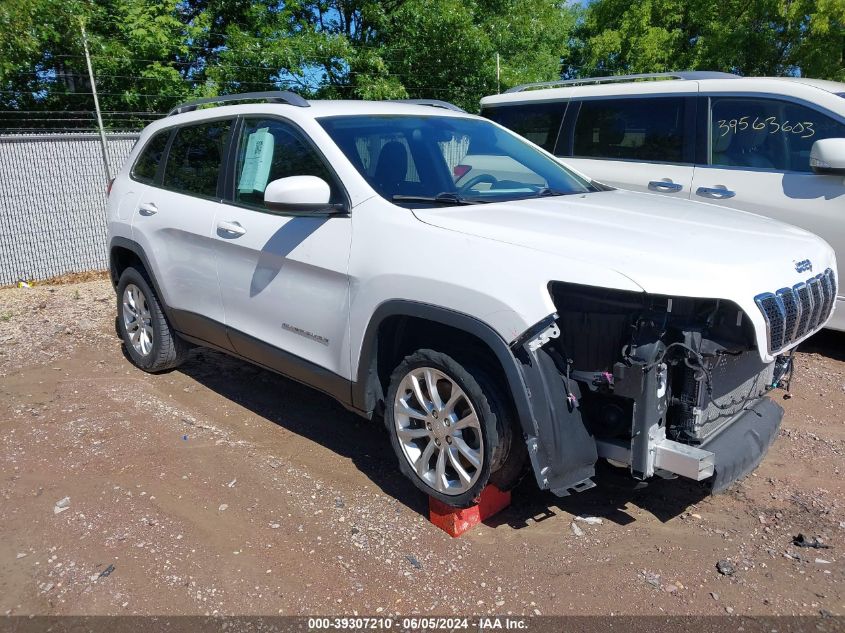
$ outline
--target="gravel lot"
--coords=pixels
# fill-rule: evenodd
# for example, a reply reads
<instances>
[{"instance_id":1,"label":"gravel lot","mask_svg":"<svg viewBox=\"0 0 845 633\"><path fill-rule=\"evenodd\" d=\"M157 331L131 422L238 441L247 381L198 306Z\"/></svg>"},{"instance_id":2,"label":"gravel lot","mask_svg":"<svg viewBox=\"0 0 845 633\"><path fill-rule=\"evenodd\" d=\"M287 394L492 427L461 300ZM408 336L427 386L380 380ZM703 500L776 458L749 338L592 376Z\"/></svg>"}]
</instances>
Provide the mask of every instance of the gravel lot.
<instances>
[{"instance_id":1,"label":"gravel lot","mask_svg":"<svg viewBox=\"0 0 845 633\"><path fill-rule=\"evenodd\" d=\"M526 614L706 614L716 615L845 615L845 336L826 332L803 345L781 435L757 472L724 495L704 498L695 485L678 479L640 486L610 467L600 470L596 489L565 499L539 492L531 479L516 490L511 508L460 539L452 539L426 521L426 499L398 474L385 432L318 393L266 371L207 350L195 350L183 368L164 375L150 376L130 366L114 333L114 293L106 280L0 292L0 614ZM830 546L826 549L798 548L791 541L800 533ZM576 520L576 516L600 517L600 525Z\"/></svg>"}]
</instances>

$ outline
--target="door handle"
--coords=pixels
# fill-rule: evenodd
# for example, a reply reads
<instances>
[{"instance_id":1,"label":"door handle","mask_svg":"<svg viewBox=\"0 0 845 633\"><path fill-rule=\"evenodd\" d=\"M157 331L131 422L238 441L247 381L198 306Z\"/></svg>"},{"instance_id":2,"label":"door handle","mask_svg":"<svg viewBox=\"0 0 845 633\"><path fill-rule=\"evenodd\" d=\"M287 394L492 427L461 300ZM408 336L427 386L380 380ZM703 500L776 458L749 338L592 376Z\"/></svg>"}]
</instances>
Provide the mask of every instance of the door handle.
<instances>
[{"instance_id":1,"label":"door handle","mask_svg":"<svg viewBox=\"0 0 845 633\"><path fill-rule=\"evenodd\" d=\"M150 216L155 215L158 211L157 206L151 202L141 203L138 208L140 214L144 216Z\"/></svg>"},{"instance_id":2,"label":"door handle","mask_svg":"<svg viewBox=\"0 0 845 633\"><path fill-rule=\"evenodd\" d=\"M679 183L675 183L670 180L660 180L656 181L650 181L648 184L648 188L653 191L664 192L677 192L682 190L683 185Z\"/></svg>"},{"instance_id":3,"label":"door handle","mask_svg":"<svg viewBox=\"0 0 845 633\"><path fill-rule=\"evenodd\" d=\"M734 191L730 190L723 186L719 186L717 187L699 187L696 191L697 195L713 199L728 199L733 197L737 194Z\"/></svg>"},{"instance_id":4,"label":"door handle","mask_svg":"<svg viewBox=\"0 0 845 633\"><path fill-rule=\"evenodd\" d=\"M221 221L217 223L218 232L226 233L233 236L241 236L246 233L246 229L241 224L236 221Z\"/></svg>"}]
</instances>

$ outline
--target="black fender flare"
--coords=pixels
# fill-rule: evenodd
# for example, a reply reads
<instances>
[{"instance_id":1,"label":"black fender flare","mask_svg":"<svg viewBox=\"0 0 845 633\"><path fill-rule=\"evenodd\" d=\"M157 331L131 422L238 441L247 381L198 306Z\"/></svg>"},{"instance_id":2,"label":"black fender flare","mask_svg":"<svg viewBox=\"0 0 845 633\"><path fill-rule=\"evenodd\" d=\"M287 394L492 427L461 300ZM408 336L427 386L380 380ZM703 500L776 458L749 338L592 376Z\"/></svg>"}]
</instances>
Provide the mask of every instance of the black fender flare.
<instances>
[{"instance_id":1,"label":"black fender flare","mask_svg":"<svg viewBox=\"0 0 845 633\"><path fill-rule=\"evenodd\" d=\"M380 390L376 388L378 381L377 368L378 332L383 322L390 317L401 316L423 319L466 332L481 340L493 352L503 369L520 420L530 419L530 407L523 377L518 362L505 340L487 324L475 317L441 306L408 300L397 299L386 301L378 306L371 316L362 341L356 379L354 384L352 397L354 406L361 411L371 412L374 408Z\"/></svg>"},{"instance_id":2,"label":"black fender flare","mask_svg":"<svg viewBox=\"0 0 845 633\"><path fill-rule=\"evenodd\" d=\"M549 317L527 330L510 345L490 326L477 318L448 308L409 300L389 300L379 305L371 317L362 342L356 380L353 384L352 402L355 409L369 414L373 411L381 391L377 370L378 332L385 319L395 316L405 316L424 319L470 333L488 346L501 365L519 421L526 439L533 470L539 486L543 489L551 489L557 494L568 494L568 490L579 490L591 487L597 453L595 442L585 427L578 408L569 404L561 378L551 357L542 349L531 351L526 344L548 325Z\"/></svg>"},{"instance_id":3,"label":"black fender flare","mask_svg":"<svg viewBox=\"0 0 845 633\"><path fill-rule=\"evenodd\" d=\"M116 236L111 239L109 246L109 268L112 284L115 289L119 280L116 271L116 262L114 261L113 254L115 248L122 248L128 250L138 257L145 269L148 278L151 282L159 300L163 307L166 313L170 311L166 301L157 282L152 268L144 250L137 242L121 236Z\"/></svg>"}]
</instances>

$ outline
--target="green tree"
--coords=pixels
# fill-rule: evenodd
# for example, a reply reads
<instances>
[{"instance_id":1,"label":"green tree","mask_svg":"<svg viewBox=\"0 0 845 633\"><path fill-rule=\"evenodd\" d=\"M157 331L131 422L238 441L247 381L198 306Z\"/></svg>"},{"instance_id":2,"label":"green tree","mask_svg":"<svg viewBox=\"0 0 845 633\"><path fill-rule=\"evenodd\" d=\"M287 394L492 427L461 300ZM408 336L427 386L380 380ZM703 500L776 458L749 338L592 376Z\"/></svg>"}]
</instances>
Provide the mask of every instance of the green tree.
<instances>
[{"instance_id":1,"label":"green tree","mask_svg":"<svg viewBox=\"0 0 845 633\"><path fill-rule=\"evenodd\" d=\"M250 2L159 0L98 0L94 3L80 0L6 0L0 8L0 110L91 110L92 98L80 34L80 20L85 22L102 107L105 112L161 112L186 99L229 91L270 90L301 83L297 81L315 47L310 34L291 30L291 14L274 1ZM130 113L106 118L117 127L132 127Z\"/></svg>"},{"instance_id":2,"label":"green tree","mask_svg":"<svg viewBox=\"0 0 845 633\"><path fill-rule=\"evenodd\" d=\"M843 78L843 50L845 46L845 0L666 0L644 0L632 3L628 0L598 0L588 7L576 31L576 46L565 66L566 74L575 76L699 69L730 71L746 75L786 75L799 73L806 76L835 79Z\"/></svg>"},{"instance_id":3,"label":"green tree","mask_svg":"<svg viewBox=\"0 0 845 633\"><path fill-rule=\"evenodd\" d=\"M791 60L806 76L845 81L845 0L806 0L802 2L797 2L788 9L793 14L792 19L798 24L801 37L791 54Z\"/></svg>"},{"instance_id":4,"label":"green tree","mask_svg":"<svg viewBox=\"0 0 845 633\"><path fill-rule=\"evenodd\" d=\"M177 62L188 53L186 46L174 46L174 42L184 42L190 35L175 13L176 0L159 3L112 0L94 4L76 1L38 0L11 0L0 7L0 72L1 100L3 108L32 109L87 109L92 99L80 33L80 23L84 22L89 35L89 45L98 77L98 87L104 110L123 110L155 108L158 104L157 95L174 95L177 99L188 92Z\"/></svg>"},{"instance_id":5,"label":"green tree","mask_svg":"<svg viewBox=\"0 0 845 633\"><path fill-rule=\"evenodd\" d=\"M559 78L561 58L568 54L568 46L575 21L575 11L562 3L548 0L408 0L385 20L377 36L385 64L392 76L397 77L411 98L437 98L452 101L471 111L477 111L479 98L497 90L496 55L499 54L501 75L500 88L504 89L520 83Z\"/></svg>"},{"instance_id":6,"label":"green tree","mask_svg":"<svg viewBox=\"0 0 845 633\"><path fill-rule=\"evenodd\" d=\"M565 3L546 0L399 0L376 2L365 0L335 0L335 1L286 3L305 31L310 30L314 37L311 59L316 61L324 81L320 96L363 98L438 98L455 102L476 111L480 97L496 90L496 52L501 58L501 84L503 88L522 82L558 78L560 70L560 60L567 52L577 11Z\"/></svg>"},{"instance_id":7,"label":"green tree","mask_svg":"<svg viewBox=\"0 0 845 633\"><path fill-rule=\"evenodd\" d=\"M102 106L113 127L132 127L134 112L161 112L188 98L224 93L289 88L308 96L380 99L384 98L425 97L452 100L474 111L481 96L497 90L496 53L501 57L501 88L521 82L554 79L559 75L561 58L569 54L576 10L552 0L261 0L5 0L0 8L0 108L18 110L91 110L92 101L79 30L80 21L85 22Z\"/></svg>"}]
</instances>

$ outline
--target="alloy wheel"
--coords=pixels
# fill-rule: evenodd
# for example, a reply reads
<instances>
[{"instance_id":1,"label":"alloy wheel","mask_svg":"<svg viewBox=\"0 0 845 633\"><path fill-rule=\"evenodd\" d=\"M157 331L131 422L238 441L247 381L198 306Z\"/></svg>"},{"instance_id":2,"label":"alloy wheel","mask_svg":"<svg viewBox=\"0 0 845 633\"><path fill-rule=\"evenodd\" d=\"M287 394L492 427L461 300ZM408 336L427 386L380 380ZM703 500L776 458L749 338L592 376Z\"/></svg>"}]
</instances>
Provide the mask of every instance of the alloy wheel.
<instances>
[{"instance_id":1,"label":"alloy wheel","mask_svg":"<svg viewBox=\"0 0 845 633\"><path fill-rule=\"evenodd\" d=\"M481 427L475 407L461 387L445 373L432 367L421 367L409 371L399 384L394 403L395 429L403 454L420 479L436 491L448 495L457 495L469 490L478 479L482 471L484 456Z\"/></svg>"},{"instance_id":2,"label":"alloy wheel","mask_svg":"<svg viewBox=\"0 0 845 633\"><path fill-rule=\"evenodd\" d=\"M149 355L153 349L154 336L152 324L152 318L147 299L141 289L134 284L128 284L124 290L122 300L122 313L124 326L130 343L136 352L143 356Z\"/></svg>"}]
</instances>

